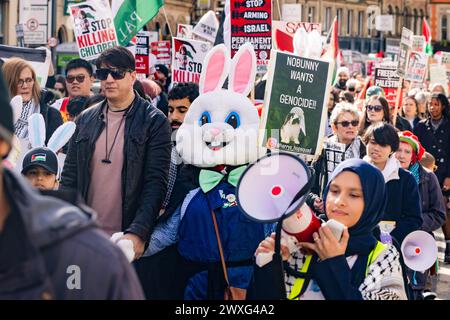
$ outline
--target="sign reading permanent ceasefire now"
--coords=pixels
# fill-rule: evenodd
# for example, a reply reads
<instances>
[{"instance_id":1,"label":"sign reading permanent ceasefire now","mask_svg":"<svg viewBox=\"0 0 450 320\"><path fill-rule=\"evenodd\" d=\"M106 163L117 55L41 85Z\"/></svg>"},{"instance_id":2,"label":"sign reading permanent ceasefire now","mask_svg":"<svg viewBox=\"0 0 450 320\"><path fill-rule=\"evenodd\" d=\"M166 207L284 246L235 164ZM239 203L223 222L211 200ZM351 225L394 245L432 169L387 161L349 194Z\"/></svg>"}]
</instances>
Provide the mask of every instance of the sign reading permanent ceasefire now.
<instances>
[{"instance_id":1,"label":"sign reading permanent ceasefire now","mask_svg":"<svg viewBox=\"0 0 450 320\"><path fill-rule=\"evenodd\" d=\"M272 50L272 54L266 88L264 109L262 119L262 127L260 139L262 145L268 148L299 154L308 160L319 154L321 150L321 142L324 136L329 89L332 73L331 63L324 61L304 58L288 53Z\"/></svg>"},{"instance_id":2,"label":"sign reading permanent ceasefire now","mask_svg":"<svg viewBox=\"0 0 450 320\"><path fill-rule=\"evenodd\" d=\"M240 46L247 42L251 43L255 50L257 58L257 73L266 73L270 56L271 44L272 39L271 34L271 23L272 19L271 12L271 0L231 0L230 4L231 18L231 57L239 50Z\"/></svg>"},{"instance_id":3,"label":"sign reading permanent ceasefire now","mask_svg":"<svg viewBox=\"0 0 450 320\"><path fill-rule=\"evenodd\" d=\"M104 0L100 1L96 0L97 1L88 1L70 6L70 11L74 28L77 46L78 46L80 57L86 60L92 60L97 58L101 53L107 49L118 45L117 37L112 14L109 2Z\"/></svg>"}]
</instances>

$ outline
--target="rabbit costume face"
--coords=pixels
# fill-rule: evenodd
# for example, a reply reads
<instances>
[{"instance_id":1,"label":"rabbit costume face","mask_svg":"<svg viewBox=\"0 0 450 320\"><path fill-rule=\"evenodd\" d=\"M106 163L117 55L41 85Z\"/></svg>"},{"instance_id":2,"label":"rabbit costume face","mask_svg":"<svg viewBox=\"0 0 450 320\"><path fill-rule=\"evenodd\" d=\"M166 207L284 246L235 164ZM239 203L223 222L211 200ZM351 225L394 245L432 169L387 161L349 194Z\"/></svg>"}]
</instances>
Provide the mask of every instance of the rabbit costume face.
<instances>
[{"instance_id":1,"label":"rabbit costume face","mask_svg":"<svg viewBox=\"0 0 450 320\"><path fill-rule=\"evenodd\" d=\"M225 45L218 45L211 50L205 59L204 66L201 74L199 87L200 95L191 105L183 123L178 130L176 138L176 148L182 159L187 163L200 167L212 167L218 165L242 165L256 160L265 153L265 148L259 147L257 142L259 121L257 110L247 97L253 86L256 70L256 57L252 45L244 44L231 61ZM227 76L229 76L228 90L222 89L223 84Z\"/></svg>"}]
</instances>

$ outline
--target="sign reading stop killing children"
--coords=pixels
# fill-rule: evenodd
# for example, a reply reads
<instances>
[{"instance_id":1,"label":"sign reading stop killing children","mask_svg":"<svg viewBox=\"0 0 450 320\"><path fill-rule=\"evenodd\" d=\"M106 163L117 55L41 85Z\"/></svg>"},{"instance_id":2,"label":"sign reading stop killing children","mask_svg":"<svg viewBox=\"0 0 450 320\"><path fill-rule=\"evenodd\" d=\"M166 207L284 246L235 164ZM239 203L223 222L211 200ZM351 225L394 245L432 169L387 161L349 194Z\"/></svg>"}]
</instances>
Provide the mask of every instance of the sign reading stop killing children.
<instances>
[{"instance_id":1,"label":"sign reading stop killing children","mask_svg":"<svg viewBox=\"0 0 450 320\"><path fill-rule=\"evenodd\" d=\"M95 60L101 53L107 49L118 45L117 37L111 9L107 0L97 0L95 1L88 1L76 4L70 6L70 11L75 33L76 41L79 51L80 57L86 60Z\"/></svg>"},{"instance_id":2,"label":"sign reading stop killing children","mask_svg":"<svg viewBox=\"0 0 450 320\"><path fill-rule=\"evenodd\" d=\"M254 47L257 59L257 73L261 74L266 72L270 56L272 36L271 25L272 18L271 13L271 0L231 0L230 4L231 18L231 56L234 57L235 53L239 50L240 46L247 42L251 43Z\"/></svg>"},{"instance_id":3,"label":"sign reading stop killing children","mask_svg":"<svg viewBox=\"0 0 450 320\"><path fill-rule=\"evenodd\" d=\"M423 82L425 79L425 75L427 70L428 64L428 55L423 52L409 52L408 61L404 79L416 82Z\"/></svg>"},{"instance_id":4,"label":"sign reading stop killing children","mask_svg":"<svg viewBox=\"0 0 450 320\"><path fill-rule=\"evenodd\" d=\"M391 65L380 66L376 66L374 74L374 85L381 87L384 91L386 99L390 106L395 106L396 100L396 92L399 85L400 78L397 73L396 65L390 64Z\"/></svg>"},{"instance_id":5,"label":"sign reading stop killing children","mask_svg":"<svg viewBox=\"0 0 450 320\"><path fill-rule=\"evenodd\" d=\"M199 83L201 73L203 65L203 61L211 47L211 43L206 42L180 38L173 38L172 72L172 83L191 82Z\"/></svg>"},{"instance_id":6,"label":"sign reading stop killing children","mask_svg":"<svg viewBox=\"0 0 450 320\"><path fill-rule=\"evenodd\" d=\"M272 50L265 96L265 103L262 118L262 127L260 139L262 145L270 149L284 151L298 154L307 160L311 160L321 152L321 146L325 131L325 126L327 119L327 106L332 74L332 64L326 61L304 58L288 53Z\"/></svg>"}]
</instances>

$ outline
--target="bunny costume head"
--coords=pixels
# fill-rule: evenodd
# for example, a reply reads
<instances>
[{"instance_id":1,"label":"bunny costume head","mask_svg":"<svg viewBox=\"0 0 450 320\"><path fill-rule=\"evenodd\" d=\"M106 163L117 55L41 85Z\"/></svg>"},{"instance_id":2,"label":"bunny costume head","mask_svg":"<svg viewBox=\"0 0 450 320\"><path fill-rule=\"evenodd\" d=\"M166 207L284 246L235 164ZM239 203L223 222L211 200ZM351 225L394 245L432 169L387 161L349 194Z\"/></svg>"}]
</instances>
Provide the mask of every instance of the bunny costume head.
<instances>
[{"instance_id":1,"label":"bunny costume head","mask_svg":"<svg viewBox=\"0 0 450 320\"><path fill-rule=\"evenodd\" d=\"M220 165L230 165L234 166L246 164L256 160L265 153L265 149L258 145L258 133L259 119L257 109L247 97L253 87L256 71L256 57L252 45L247 43L240 48L231 61L227 48L223 44L215 47L209 52L204 62L199 85L200 95L191 105L183 123L178 130L176 138L176 148L184 162L204 168ZM228 75L228 90L222 87Z\"/></svg>"}]
</instances>

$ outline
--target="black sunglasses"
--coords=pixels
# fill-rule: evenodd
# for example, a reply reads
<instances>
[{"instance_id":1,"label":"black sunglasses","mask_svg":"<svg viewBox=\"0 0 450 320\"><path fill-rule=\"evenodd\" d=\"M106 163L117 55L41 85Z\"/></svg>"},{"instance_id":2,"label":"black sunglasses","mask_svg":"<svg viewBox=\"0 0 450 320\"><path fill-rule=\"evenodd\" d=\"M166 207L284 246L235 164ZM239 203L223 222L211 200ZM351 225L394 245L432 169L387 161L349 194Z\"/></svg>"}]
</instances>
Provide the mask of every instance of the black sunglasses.
<instances>
[{"instance_id":1,"label":"black sunglasses","mask_svg":"<svg viewBox=\"0 0 450 320\"><path fill-rule=\"evenodd\" d=\"M79 75L75 76L68 76L66 77L66 81L69 83L73 83L75 79L76 79L78 83L83 83L85 79L85 75Z\"/></svg>"},{"instance_id":2,"label":"black sunglasses","mask_svg":"<svg viewBox=\"0 0 450 320\"><path fill-rule=\"evenodd\" d=\"M106 80L107 78L110 73L114 80L120 80L124 78L127 72L131 72L134 71L129 69L123 70L119 69L117 70L113 70L105 68L101 68L103 69L97 69L96 74L97 79L102 80Z\"/></svg>"},{"instance_id":3,"label":"black sunglasses","mask_svg":"<svg viewBox=\"0 0 450 320\"><path fill-rule=\"evenodd\" d=\"M375 106L369 105L366 107L368 111L374 111L378 112L382 110L383 110L383 106L379 105L373 105Z\"/></svg>"},{"instance_id":4,"label":"black sunglasses","mask_svg":"<svg viewBox=\"0 0 450 320\"><path fill-rule=\"evenodd\" d=\"M343 121L335 123L337 124L341 124L343 127L347 127L351 124L354 128L355 127L359 125L359 121L357 120L353 120L351 121Z\"/></svg>"}]
</instances>

